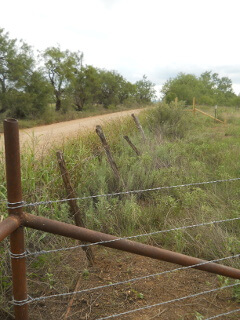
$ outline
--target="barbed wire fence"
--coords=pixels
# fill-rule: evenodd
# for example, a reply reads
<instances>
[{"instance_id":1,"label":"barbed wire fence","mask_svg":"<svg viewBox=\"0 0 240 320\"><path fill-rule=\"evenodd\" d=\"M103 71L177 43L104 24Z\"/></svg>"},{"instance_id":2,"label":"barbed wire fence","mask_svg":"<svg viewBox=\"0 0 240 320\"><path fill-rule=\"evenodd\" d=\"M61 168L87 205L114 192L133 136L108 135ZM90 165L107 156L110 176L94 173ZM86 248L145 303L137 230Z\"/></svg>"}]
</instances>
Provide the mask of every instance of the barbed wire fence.
<instances>
[{"instance_id":1,"label":"barbed wire fence","mask_svg":"<svg viewBox=\"0 0 240 320\"><path fill-rule=\"evenodd\" d=\"M13 300L12 304L19 306L27 304L34 303L58 297L64 297L91 292L117 286L161 276L165 274L191 269L202 265L224 261L232 259L238 259L240 254L230 256L202 262L202 263L177 268L157 273L129 279L117 282L81 290L70 292L54 294L47 296L34 297L30 296L25 300L19 301ZM232 218L202 222L195 224L189 225L146 233L123 237L119 237L113 240L105 241L100 241L93 243L84 244L63 248L48 250L43 250L32 252L27 249L23 254L14 254L9 252L11 258L18 259L36 256L63 251L73 250L78 248L105 244L111 242L134 239L142 237L147 237L159 234L194 228L201 227L240 220L240 217L236 217ZM214 184L218 183L239 181L240 178L232 178L230 179L226 179L192 183L170 186L164 186L139 190L134 190L88 196L69 199L64 199L44 201L36 202L32 203L22 202L8 203L5 199L1 199L0 202L6 204L8 209L36 207L42 205L49 205L55 203L62 203L73 200L82 200L105 197L112 197L121 195L136 194L147 192L178 188ZM182 301L186 299L193 298L225 289L232 288L239 286L240 282L237 282L233 284L217 288L170 300L157 303L152 305L148 305L135 309L116 314L114 314L97 319L99 320L117 318L137 312L172 303ZM240 311L240 309L237 309L204 319L207 320L223 317Z\"/></svg>"}]
</instances>

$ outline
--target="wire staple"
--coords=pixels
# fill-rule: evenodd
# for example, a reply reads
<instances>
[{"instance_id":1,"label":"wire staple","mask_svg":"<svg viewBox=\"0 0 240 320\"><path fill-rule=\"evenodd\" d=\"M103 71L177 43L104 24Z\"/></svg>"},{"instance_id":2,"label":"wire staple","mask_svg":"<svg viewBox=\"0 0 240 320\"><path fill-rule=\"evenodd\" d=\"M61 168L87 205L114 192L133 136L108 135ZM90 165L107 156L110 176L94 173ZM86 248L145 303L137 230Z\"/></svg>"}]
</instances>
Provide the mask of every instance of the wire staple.
<instances>
[{"instance_id":1,"label":"wire staple","mask_svg":"<svg viewBox=\"0 0 240 320\"><path fill-rule=\"evenodd\" d=\"M32 297L28 295L27 299L23 300L14 300L13 298L12 303L13 305L22 306L31 302L33 299Z\"/></svg>"},{"instance_id":2,"label":"wire staple","mask_svg":"<svg viewBox=\"0 0 240 320\"><path fill-rule=\"evenodd\" d=\"M10 257L13 259L19 259L27 257L29 254L27 250L24 252L19 254L15 254L10 251L9 252Z\"/></svg>"}]
</instances>

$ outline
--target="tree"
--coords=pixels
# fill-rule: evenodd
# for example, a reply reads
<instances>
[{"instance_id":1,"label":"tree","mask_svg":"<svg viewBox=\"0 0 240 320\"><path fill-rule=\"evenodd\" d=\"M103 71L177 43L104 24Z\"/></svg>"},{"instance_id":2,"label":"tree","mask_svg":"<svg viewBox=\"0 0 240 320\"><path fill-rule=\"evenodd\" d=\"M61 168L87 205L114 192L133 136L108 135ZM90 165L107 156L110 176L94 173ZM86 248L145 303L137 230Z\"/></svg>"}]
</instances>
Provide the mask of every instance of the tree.
<instances>
[{"instance_id":1,"label":"tree","mask_svg":"<svg viewBox=\"0 0 240 320\"><path fill-rule=\"evenodd\" d=\"M184 100L187 104L191 104L194 96L199 104L214 105L232 105L232 102L235 95L232 88L232 82L228 77L224 77L220 78L218 74L211 71L206 71L198 77L194 75L190 74L179 73L176 78L170 79L163 85L161 92L163 93L163 97L167 103L173 101L177 96L179 100Z\"/></svg>"},{"instance_id":2,"label":"tree","mask_svg":"<svg viewBox=\"0 0 240 320\"><path fill-rule=\"evenodd\" d=\"M189 74L179 73L176 78L171 79L171 78L164 84L161 91L167 103L169 103L175 99L177 96L179 100L185 101L187 104L191 104L192 102L193 97L199 98L199 82L196 76Z\"/></svg>"},{"instance_id":3,"label":"tree","mask_svg":"<svg viewBox=\"0 0 240 320\"><path fill-rule=\"evenodd\" d=\"M91 66L88 65L83 67L76 73L74 78L73 78L71 83L70 90L72 93L74 101L75 106L77 111L82 111L85 105L87 104L91 104L98 103L98 97L100 96L101 92L101 85L99 73L99 70Z\"/></svg>"},{"instance_id":4,"label":"tree","mask_svg":"<svg viewBox=\"0 0 240 320\"><path fill-rule=\"evenodd\" d=\"M32 71L34 67L34 61L31 49L27 44L22 41L18 44L16 39L10 39L9 34L4 32L4 29L0 29L0 112L4 112L11 107L10 102L12 100L9 96L10 92L12 93L16 91L21 92L31 76Z\"/></svg>"},{"instance_id":5,"label":"tree","mask_svg":"<svg viewBox=\"0 0 240 320\"><path fill-rule=\"evenodd\" d=\"M151 81L147 80L147 79L146 75L143 75L143 78L135 83L136 88L136 92L135 96L138 102L143 103L148 103L152 101L156 96L156 90L154 89L154 85Z\"/></svg>"},{"instance_id":6,"label":"tree","mask_svg":"<svg viewBox=\"0 0 240 320\"><path fill-rule=\"evenodd\" d=\"M62 104L62 100L67 88L77 72L81 70L82 66L83 54L79 52L70 52L69 50L61 51L60 47L51 47L44 50L43 56L45 63L45 69L51 84L54 90L54 94L56 103L56 111L60 111Z\"/></svg>"}]
</instances>

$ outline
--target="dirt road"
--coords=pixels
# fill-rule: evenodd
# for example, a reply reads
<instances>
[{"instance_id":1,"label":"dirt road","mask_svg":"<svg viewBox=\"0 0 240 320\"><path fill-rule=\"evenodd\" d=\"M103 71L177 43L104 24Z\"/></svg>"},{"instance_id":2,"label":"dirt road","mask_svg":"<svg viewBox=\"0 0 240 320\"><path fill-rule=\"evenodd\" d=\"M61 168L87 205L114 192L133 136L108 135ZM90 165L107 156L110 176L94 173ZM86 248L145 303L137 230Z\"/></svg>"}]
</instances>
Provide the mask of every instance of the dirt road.
<instances>
[{"instance_id":1,"label":"dirt road","mask_svg":"<svg viewBox=\"0 0 240 320\"><path fill-rule=\"evenodd\" d=\"M144 109L137 109L133 110L130 110L108 114L101 115L85 118L48 125L26 129L20 130L20 139L21 147L33 148L34 144L38 150L42 149L46 150L51 148L54 146L58 146L78 135L80 133L82 134L91 132L95 130L96 125L102 125L105 123L122 118L123 117L130 116L132 113L137 114ZM2 133L0 136L0 147L2 151L4 144L4 138Z\"/></svg>"}]
</instances>

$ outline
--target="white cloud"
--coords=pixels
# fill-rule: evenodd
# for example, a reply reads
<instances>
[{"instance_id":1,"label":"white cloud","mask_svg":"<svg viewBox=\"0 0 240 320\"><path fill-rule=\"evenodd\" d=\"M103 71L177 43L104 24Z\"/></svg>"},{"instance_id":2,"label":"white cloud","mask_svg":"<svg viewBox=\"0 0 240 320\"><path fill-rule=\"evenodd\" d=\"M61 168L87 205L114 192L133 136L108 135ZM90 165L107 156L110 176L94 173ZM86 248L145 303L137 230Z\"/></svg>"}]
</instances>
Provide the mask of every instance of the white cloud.
<instances>
[{"instance_id":1,"label":"white cloud","mask_svg":"<svg viewBox=\"0 0 240 320\"><path fill-rule=\"evenodd\" d=\"M85 62L98 67L117 70L130 80L135 81L137 76L145 74L158 85L167 79L168 75L175 76L174 72L187 72L196 73L206 70L218 70L222 67L234 68L239 62L238 26L240 6L239 0L204 0L200 1L184 0L180 1L176 0L161 1L157 0L71 0L44 0L40 1L24 0L9 0L1 3L0 15L1 27L10 32L10 36L16 38L22 38L28 43L41 50L59 43L63 49L79 50L84 52Z\"/></svg>"}]
</instances>

